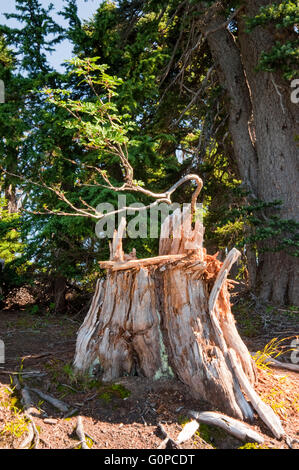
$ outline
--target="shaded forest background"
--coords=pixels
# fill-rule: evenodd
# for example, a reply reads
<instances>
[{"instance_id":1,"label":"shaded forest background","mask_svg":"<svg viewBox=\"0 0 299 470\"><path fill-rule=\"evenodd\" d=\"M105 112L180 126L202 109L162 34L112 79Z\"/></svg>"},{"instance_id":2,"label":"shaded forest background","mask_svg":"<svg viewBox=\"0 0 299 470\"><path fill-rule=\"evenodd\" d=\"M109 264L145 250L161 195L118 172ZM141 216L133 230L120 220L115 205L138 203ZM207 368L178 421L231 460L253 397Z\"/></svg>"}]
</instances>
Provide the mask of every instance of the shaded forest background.
<instances>
[{"instance_id":1,"label":"shaded forest background","mask_svg":"<svg viewBox=\"0 0 299 470\"><path fill-rule=\"evenodd\" d=\"M93 18L87 22L80 21L75 0L65 0L65 7L60 13L68 22L68 28L60 27L53 19L53 7L44 8L38 0L15 0L20 28L0 27L0 79L5 83L5 103L0 104L0 156L1 172L0 256L6 263L1 275L2 301L13 300L13 290L26 286L33 296L29 308L34 312L44 308L50 312L79 312L94 289L95 280L104 275L97 262L109 257L108 241L99 239L95 234L96 208L102 202L117 204L118 194L126 194L128 205L134 202L151 203L152 199L135 188L146 188L157 193L164 192L183 176L192 173L199 174L205 184L200 197L204 207L205 247L210 255L218 252L221 260L234 245L242 252L241 260L233 275L241 285L264 301L292 306L299 304L298 238L298 105L291 100L292 82L298 75L298 2L240 1L158 1L126 0L102 2ZM66 38L72 42L74 59L67 64L65 74L53 69L46 53L55 49ZM158 253L158 239L128 239L124 242L127 253L135 246L138 257L152 257ZM179 203L190 202L194 187L187 184L178 189L172 200ZM124 151L134 172L134 179L127 175L121 160ZM127 191L119 191L124 183L131 184Z\"/></svg>"}]
</instances>

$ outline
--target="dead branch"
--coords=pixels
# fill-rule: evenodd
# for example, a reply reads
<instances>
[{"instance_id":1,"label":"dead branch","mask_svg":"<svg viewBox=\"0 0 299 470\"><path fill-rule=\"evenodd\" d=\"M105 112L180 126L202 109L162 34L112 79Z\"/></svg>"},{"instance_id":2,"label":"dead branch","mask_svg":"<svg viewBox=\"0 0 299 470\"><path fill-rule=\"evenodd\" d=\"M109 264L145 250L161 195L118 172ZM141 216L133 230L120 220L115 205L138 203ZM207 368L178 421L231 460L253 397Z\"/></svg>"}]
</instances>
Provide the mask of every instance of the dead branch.
<instances>
[{"instance_id":1,"label":"dead branch","mask_svg":"<svg viewBox=\"0 0 299 470\"><path fill-rule=\"evenodd\" d=\"M185 425L179 435L176 441L178 444L181 444L189 440L196 432L199 426L199 424L197 421L193 420L192 420Z\"/></svg>"},{"instance_id":2,"label":"dead branch","mask_svg":"<svg viewBox=\"0 0 299 470\"><path fill-rule=\"evenodd\" d=\"M21 394L22 399L21 400L24 407L24 413L29 422L28 425L28 434L26 438L22 442L20 446L21 449L27 448L29 446L30 449L32 445L37 450L39 443L39 433L32 416L32 412L35 411L32 405L32 400L30 395L29 390L26 386L22 387L17 377L14 377L13 380L16 388Z\"/></svg>"},{"instance_id":3,"label":"dead branch","mask_svg":"<svg viewBox=\"0 0 299 470\"><path fill-rule=\"evenodd\" d=\"M62 201L73 210L73 212L69 212L58 210L45 209L44 211L30 211L23 209L26 212L38 215L50 215L48 214L63 216L79 216L91 218L98 220L127 211L141 211L150 209L159 204L164 202L168 204L172 203L171 197L178 187L179 187L187 181L194 180L197 186L192 199L192 214L194 211L194 207L198 195L203 185L201 178L195 174L190 174L183 177L173 185L170 189L163 193L154 193L133 182L133 170L126 157L123 153L121 160L126 168L126 174L125 178L126 182L120 187L113 186L110 182L108 188L116 192L125 191L132 191L141 193L156 200L152 203L146 206L140 207L123 207L117 210L111 211L105 214L97 212L96 208L92 208L88 203L81 198L81 203L88 209L83 209L74 205L65 194L64 192L56 188L49 186L40 179L40 183L8 171L0 165L1 170L8 175L13 176L33 185L47 189L56 195L58 199Z\"/></svg>"},{"instance_id":4,"label":"dead branch","mask_svg":"<svg viewBox=\"0 0 299 470\"><path fill-rule=\"evenodd\" d=\"M110 269L113 271L128 270L126 269L140 268L148 266L168 263L175 262L182 259L186 258L186 254L180 254L176 255L163 255L150 258L139 259L126 261L120 262L122 261L103 261L99 262L101 269Z\"/></svg>"},{"instance_id":5,"label":"dead branch","mask_svg":"<svg viewBox=\"0 0 299 470\"><path fill-rule=\"evenodd\" d=\"M47 375L45 372L37 371L22 371L18 372L14 371L0 370L0 375L3 374L11 375L13 376L17 376L21 375L25 378L26 377L41 377Z\"/></svg>"},{"instance_id":6,"label":"dead branch","mask_svg":"<svg viewBox=\"0 0 299 470\"><path fill-rule=\"evenodd\" d=\"M69 405L68 405L64 402L51 396L52 395L47 394L36 388L30 388L30 391L34 392L53 406L62 412L65 413L69 411Z\"/></svg>"},{"instance_id":7,"label":"dead branch","mask_svg":"<svg viewBox=\"0 0 299 470\"><path fill-rule=\"evenodd\" d=\"M89 449L89 448L86 442L86 439L83 426L82 417L78 415L77 420L76 433L80 440L81 445L82 449Z\"/></svg>"},{"instance_id":8,"label":"dead branch","mask_svg":"<svg viewBox=\"0 0 299 470\"><path fill-rule=\"evenodd\" d=\"M22 356L22 358L21 356L22 361L29 359L36 359L44 357L55 354L52 352L45 352L43 353L31 355ZM37 372L39 372L38 370Z\"/></svg>"},{"instance_id":9,"label":"dead branch","mask_svg":"<svg viewBox=\"0 0 299 470\"><path fill-rule=\"evenodd\" d=\"M63 415L63 419L64 419L74 416L78 411L77 407L70 410L70 411Z\"/></svg>"},{"instance_id":10,"label":"dead branch","mask_svg":"<svg viewBox=\"0 0 299 470\"><path fill-rule=\"evenodd\" d=\"M164 439L160 445L159 444L158 449L164 449L169 442L173 448L179 449L180 447L178 443L174 440L171 437L167 432L164 427L161 423L158 423L158 427Z\"/></svg>"},{"instance_id":11,"label":"dead branch","mask_svg":"<svg viewBox=\"0 0 299 470\"><path fill-rule=\"evenodd\" d=\"M277 360L267 355L266 354L265 361L265 365L270 366L276 368L282 368L290 370L295 372L299 372L299 365L291 363L285 363Z\"/></svg>"},{"instance_id":12,"label":"dead branch","mask_svg":"<svg viewBox=\"0 0 299 470\"><path fill-rule=\"evenodd\" d=\"M271 407L264 403L255 391L249 382L240 365L235 352L233 349L229 349L228 354L231 361L231 364L240 384L243 389L262 420L270 429L276 438L280 439L285 433L282 426L279 418L274 412Z\"/></svg>"},{"instance_id":13,"label":"dead branch","mask_svg":"<svg viewBox=\"0 0 299 470\"><path fill-rule=\"evenodd\" d=\"M124 255L122 247L122 240L126 226L126 221L125 217L122 217L117 231L115 230L113 239L112 244L112 250L110 254L111 259L114 260L122 262L124 258Z\"/></svg>"},{"instance_id":14,"label":"dead branch","mask_svg":"<svg viewBox=\"0 0 299 470\"><path fill-rule=\"evenodd\" d=\"M290 449L294 449L293 444L299 444L299 440L291 438L288 436L286 436L285 439L286 444L287 444Z\"/></svg>"},{"instance_id":15,"label":"dead branch","mask_svg":"<svg viewBox=\"0 0 299 470\"><path fill-rule=\"evenodd\" d=\"M43 419L44 423L48 424L55 425L58 423L58 420L54 418L45 418Z\"/></svg>"},{"instance_id":16,"label":"dead branch","mask_svg":"<svg viewBox=\"0 0 299 470\"><path fill-rule=\"evenodd\" d=\"M201 412L191 411L188 413L200 423L211 425L219 427L228 433L239 439L243 441L247 441L260 443L264 443L264 438L250 427L246 424L242 422L232 418L226 415L216 412Z\"/></svg>"},{"instance_id":17,"label":"dead branch","mask_svg":"<svg viewBox=\"0 0 299 470\"><path fill-rule=\"evenodd\" d=\"M194 95L190 102L189 103L182 112L178 118L175 122L171 124L171 127L174 127L179 123L186 113L190 108L197 100L199 97L203 92L206 86L214 67L212 66L208 71L206 76L202 82L202 83L199 89Z\"/></svg>"},{"instance_id":18,"label":"dead branch","mask_svg":"<svg viewBox=\"0 0 299 470\"><path fill-rule=\"evenodd\" d=\"M214 28L212 28L206 31L204 35L205 35L206 38L207 36L216 32L221 29L227 28L233 19L244 9L244 5L241 6L241 7L234 11L226 21Z\"/></svg>"}]
</instances>

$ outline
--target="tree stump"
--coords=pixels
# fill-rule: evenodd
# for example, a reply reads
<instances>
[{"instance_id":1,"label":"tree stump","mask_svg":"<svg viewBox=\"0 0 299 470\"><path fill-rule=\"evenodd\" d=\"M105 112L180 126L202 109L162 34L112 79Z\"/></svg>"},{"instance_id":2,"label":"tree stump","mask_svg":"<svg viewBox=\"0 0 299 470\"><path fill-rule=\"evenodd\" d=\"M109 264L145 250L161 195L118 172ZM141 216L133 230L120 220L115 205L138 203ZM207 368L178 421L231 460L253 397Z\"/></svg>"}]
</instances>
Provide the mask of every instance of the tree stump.
<instances>
[{"instance_id":1,"label":"tree stump","mask_svg":"<svg viewBox=\"0 0 299 470\"><path fill-rule=\"evenodd\" d=\"M166 375L174 376L187 385L195 398L203 398L219 410L239 419L253 420L253 410L243 394L253 387L256 377L254 363L236 328L230 305L228 272L240 253L235 249L231 250L222 264L217 258L217 254L211 257L202 246L204 228L197 220L193 230L191 220L191 210L185 210L182 214L179 209L165 219L161 229L159 256L146 259L136 259L135 253L125 255L122 248L122 238L125 227L125 219L122 220L110 246L110 260L99 263L107 272L107 278L98 281L90 309L78 333L74 365L80 371L85 371L97 365L100 369L103 381L110 381L125 375L137 375L156 379ZM244 389L245 380L248 389Z\"/></svg>"}]
</instances>

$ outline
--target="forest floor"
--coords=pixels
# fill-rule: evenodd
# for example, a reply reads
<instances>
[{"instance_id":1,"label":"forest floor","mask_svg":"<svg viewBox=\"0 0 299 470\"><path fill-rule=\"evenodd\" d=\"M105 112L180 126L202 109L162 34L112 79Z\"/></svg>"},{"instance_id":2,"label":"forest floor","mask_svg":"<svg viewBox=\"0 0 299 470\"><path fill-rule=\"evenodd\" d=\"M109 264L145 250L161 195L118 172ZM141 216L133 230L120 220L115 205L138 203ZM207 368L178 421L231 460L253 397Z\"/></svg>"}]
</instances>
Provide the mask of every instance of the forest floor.
<instances>
[{"instance_id":1,"label":"forest floor","mask_svg":"<svg viewBox=\"0 0 299 470\"><path fill-rule=\"evenodd\" d=\"M96 449L157 449L163 441L159 422L175 441L185 422L189 421L188 411L218 411L205 402L196 400L190 396L185 386L176 380L163 379L154 381L138 377L125 377L111 384L104 384L95 378L76 378L71 367L75 349L76 334L83 318L49 314L28 313L28 310L4 310L0 312L0 336L5 344L5 363L0 366L0 448L18 449L27 434L27 420L24 414L19 395L12 382L12 377L18 377L22 387L35 388L61 400L67 404L69 411L61 412L34 392L30 392L34 404L33 417L40 436L39 448L54 449L81 448L76 432L77 416L81 415L85 433L89 436L87 442L90 447ZM286 309L262 308L254 297L236 296L232 298L233 310L241 336L251 351L262 350L272 338L284 339L297 334L298 312L295 308ZM283 369L259 369L256 390L265 402L269 403L280 417L287 435L293 440L299 440L299 374ZM287 442L275 439L256 415L252 428L263 435L265 442L261 445L246 444L211 426L201 425L195 435L180 447L185 449L244 448L280 448L288 449ZM298 442L293 442L293 448L299 447ZM285 340L282 344L287 345L291 341Z\"/></svg>"}]
</instances>

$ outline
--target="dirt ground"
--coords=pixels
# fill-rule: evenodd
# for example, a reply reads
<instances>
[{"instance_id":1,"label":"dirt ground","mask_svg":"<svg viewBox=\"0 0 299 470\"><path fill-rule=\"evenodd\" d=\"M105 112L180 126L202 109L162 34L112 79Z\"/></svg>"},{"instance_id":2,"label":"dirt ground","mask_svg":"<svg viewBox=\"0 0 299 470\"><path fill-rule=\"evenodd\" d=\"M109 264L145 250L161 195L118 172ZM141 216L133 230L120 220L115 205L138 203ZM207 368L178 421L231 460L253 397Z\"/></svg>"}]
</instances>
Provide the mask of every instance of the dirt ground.
<instances>
[{"instance_id":1,"label":"dirt ground","mask_svg":"<svg viewBox=\"0 0 299 470\"><path fill-rule=\"evenodd\" d=\"M94 449L157 449L163 440L159 422L175 441L185 422L190 421L189 411L215 410L206 402L193 400L184 385L176 380L162 379L156 382L139 377L125 377L111 384L103 384L95 377L76 378L71 366L75 348L76 333L83 319L67 316L34 314L27 311L0 311L0 337L5 343L5 363L0 365L0 448L12 449L19 448L27 434L27 423L20 401L20 397L12 382L12 377L18 377L22 386L38 389L60 399L68 405L68 411L64 413L58 410L34 392L30 391L31 398L34 403L34 421L40 435L39 449L81 448L76 433L77 416L81 415L88 445ZM298 389L299 381L298 374L284 369L270 368L263 370L258 369L259 378L256 389L264 401L270 404L279 415L286 433L293 442L293 448L298 448L299 432L298 424L299 398ZM275 336L281 338L296 334L297 314L287 316L282 312L265 311L261 316L249 300L244 303L235 298L234 312L240 333L251 351L263 348L267 342ZM201 449L254 447L261 448L289 449L286 440L276 440L257 416L251 427L264 436L265 442L261 446L244 443L213 427L202 425L190 440L180 446L185 449ZM249 318L245 313L251 308Z\"/></svg>"}]
</instances>

